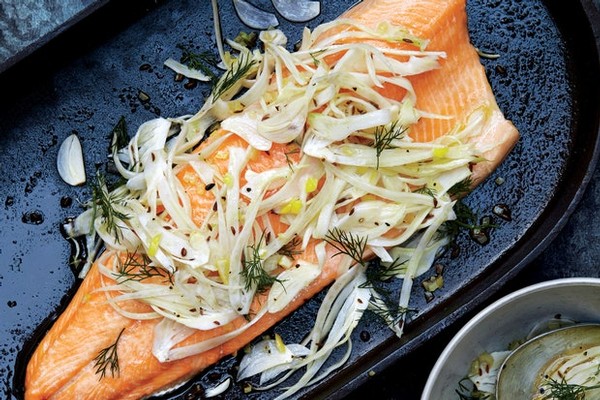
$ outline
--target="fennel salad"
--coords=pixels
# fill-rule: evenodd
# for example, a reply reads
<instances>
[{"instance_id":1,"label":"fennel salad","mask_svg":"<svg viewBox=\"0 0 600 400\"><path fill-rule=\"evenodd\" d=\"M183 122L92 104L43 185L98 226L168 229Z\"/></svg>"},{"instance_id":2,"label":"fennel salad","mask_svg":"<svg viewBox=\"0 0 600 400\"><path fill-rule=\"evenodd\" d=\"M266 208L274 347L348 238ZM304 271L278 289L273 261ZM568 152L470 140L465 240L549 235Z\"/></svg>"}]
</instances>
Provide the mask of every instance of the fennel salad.
<instances>
[{"instance_id":1,"label":"fennel salad","mask_svg":"<svg viewBox=\"0 0 600 400\"><path fill-rule=\"evenodd\" d=\"M600 388L600 347L594 338L586 329L597 329L597 324L576 321L558 314L551 318L543 319L533 324L525 337L515 338L503 348L479 354L471 363L465 377L459 382L455 391L459 399L483 399L494 400L498 398L513 398L515 387L520 392L520 396L534 400L581 400L597 398Z\"/></svg>"},{"instance_id":2,"label":"fennel salad","mask_svg":"<svg viewBox=\"0 0 600 400\"><path fill-rule=\"evenodd\" d=\"M439 68L447 54L427 49L427 39L414 37L402 28L384 22L374 29L343 19L305 30L298 50L287 51L287 37L277 28L259 33L264 51L253 50L232 40L227 42L233 51L226 52L219 46L224 73L215 82L202 108L195 114L172 118L157 118L141 125L132 139L116 128L111 144L111 159L121 179L119 185L111 186L101 174L92 177L92 198L69 228L70 237L87 237L80 277L84 277L94 262L106 279L103 290L116 311L129 319L159 319L152 340L152 353L161 363L196 355L227 342L261 321L265 315L281 312L335 260L338 276L323 299L311 332L300 343L288 343L284 337L265 338L249 348L240 364L237 380L260 376L253 390L270 389L286 383L279 398L287 397L327 376L346 362L352 350L351 334L367 308L378 313L399 338L403 333L415 278L430 270L437 256L452 240L442 232L457 216L457 196L469 190L472 164L483 160L470 141L478 135L490 116L484 106L474 111L465 122L430 143L413 141L410 129L422 118L450 118L416 108L417 96L408 78ZM58 166L65 182L78 185L86 180L81 161L81 146L74 136L60 148ZM262 170L252 170L250 161L267 156L277 146L285 146L285 164ZM234 330L191 345L180 344L198 330L208 331L237 321ZM202 71L169 58L164 64L181 75L206 82L212 78ZM195 213L194 198L185 189L195 183L212 204L200 218ZM402 278L401 294L391 302L376 281ZM390 49L371 44L369 40L410 43L409 49ZM401 99L387 97L383 88L392 85L405 91ZM149 307L144 312L126 307L127 302L140 302ZM243 138L243 145L222 146L234 137ZM382 260L376 270L367 264L373 256ZM444 284L438 279L429 283L430 293ZM338 360L329 359L339 347L345 348ZM112 367L102 373L119 374ZM334 29L334 35L322 35Z\"/></svg>"}]
</instances>

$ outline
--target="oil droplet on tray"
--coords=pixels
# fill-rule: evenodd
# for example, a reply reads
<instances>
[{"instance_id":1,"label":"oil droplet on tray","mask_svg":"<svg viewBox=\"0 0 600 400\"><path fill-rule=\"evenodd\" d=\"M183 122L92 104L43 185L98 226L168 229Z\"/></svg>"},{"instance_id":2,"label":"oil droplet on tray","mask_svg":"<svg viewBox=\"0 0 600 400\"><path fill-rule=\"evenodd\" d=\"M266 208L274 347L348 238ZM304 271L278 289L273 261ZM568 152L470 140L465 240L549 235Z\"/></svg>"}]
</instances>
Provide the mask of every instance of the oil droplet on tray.
<instances>
[{"instance_id":1,"label":"oil droplet on tray","mask_svg":"<svg viewBox=\"0 0 600 400\"><path fill-rule=\"evenodd\" d=\"M22 222L28 224L39 225L43 223L44 221L44 216L42 212L38 210L33 210L35 211L30 211L23 214L22 217Z\"/></svg>"}]
</instances>

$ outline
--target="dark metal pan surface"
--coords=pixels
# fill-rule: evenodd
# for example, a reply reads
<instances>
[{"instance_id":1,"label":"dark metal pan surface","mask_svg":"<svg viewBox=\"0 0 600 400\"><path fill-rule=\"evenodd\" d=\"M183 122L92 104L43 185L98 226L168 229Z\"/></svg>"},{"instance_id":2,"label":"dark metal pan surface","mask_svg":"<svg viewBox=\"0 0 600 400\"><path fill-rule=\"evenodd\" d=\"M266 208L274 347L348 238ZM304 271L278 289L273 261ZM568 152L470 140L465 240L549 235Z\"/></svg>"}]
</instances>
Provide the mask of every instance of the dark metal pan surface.
<instances>
[{"instance_id":1,"label":"dark metal pan surface","mask_svg":"<svg viewBox=\"0 0 600 400\"><path fill-rule=\"evenodd\" d=\"M36 342L68 301L78 283L68 264L69 246L58 231L61 221L82 211L78 203L90 196L87 187L70 188L60 180L55 166L58 144L75 130L83 142L87 172L105 167L109 133L122 114L131 130L155 116L176 116L196 112L208 90L207 86L192 87L173 80L173 73L162 66L164 59L179 57L178 43L198 49L214 51L210 2L193 0L111 2L0 76L0 181L2 233L0 243L0 396L9 399L22 397L24 365ZM500 54L500 59L482 59L500 107L521 132L522 138L506 160L490 178L467 197L467 203L482 215L491 215L494 205L506 204L512 213L511 222L497 218L490 243L482 247L464 234L458 238L459 255L443 257L445 287L435 292L434 301L427 302L418 280L415 285L412 305L417 311L400 341L374 316L366 315L355 331L353 354L345 367L299 395L308 398L343 398L367 379L369 370L380 369L418 348L466 312L485 301L538 254L554 238L574 208L594 168L598 152L598 129L600 96L598 47L598 13L591 2L488 0L468 0L469 27L474 45L483 51ZM198 376L194 384L164 398L187 399L235 371L236 358L230 357ZM287 341L298 340L312 325L319 299L312 300L275 328ZM242 28L229 0L220 1L225 37L235 37ZM322 14L308 26L332 19L353 4L354 0L322 1ZM299 38L302 25L282 21L282 28L293 41ZM223 395L234 400L242 395L241 385L235 385ZM251 393L250 398L273 398L278 392ZM256 3L268 9L271 2L261 0ZM150 97L140 101L140 92Z\"/></svg>"}]
</instances>

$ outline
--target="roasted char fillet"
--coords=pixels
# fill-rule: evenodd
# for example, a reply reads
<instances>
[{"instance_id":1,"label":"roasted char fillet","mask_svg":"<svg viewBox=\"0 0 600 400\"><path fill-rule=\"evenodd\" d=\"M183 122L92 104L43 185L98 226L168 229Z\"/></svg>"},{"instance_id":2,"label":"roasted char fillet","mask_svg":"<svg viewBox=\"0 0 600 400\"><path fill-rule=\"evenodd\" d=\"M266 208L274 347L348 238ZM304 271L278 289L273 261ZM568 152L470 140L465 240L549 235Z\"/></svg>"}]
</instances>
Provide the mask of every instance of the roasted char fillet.
<instances>
[{"instance_id":1,"label":"roasted char fillet","mask_svg":"<svg viewBox=\"0 0 600 400\"><path fill-rule=\"evenodd\" d=\"M90 270L70 304L41 342L28 364L25 385L27 399L138 399L169 388L187 380L223 357L240 349L279 321L333 281L349 265L340 257L332 257L336 250L328 247L328 257L321 275L301 292L283 311L263 316L259 322L230 341L204 353L179 360L161 363L152 354L153 331L159 319L140 321L123 317L107 304L105 292L97 291L110 280L101 274L96 265ZM414 36L430 39L427 50L447 52L447 58L441 61L441 68L413 77L411 82L417 95L417 108L433 113L454 116L450 119L421 119L411 131L411 137L420 142L426 142L445 134L480 107L485 107L491 115L482 133L471 140L486 160L473 166L474 185L479 183L500 163L517 141L518 132L499 110L476 51L469 41L464 0L365 0L342 16L372 27L384 20L406 27ZM204 189L206 183L190 169L184 169L177 174L191 199L194 220L199 224L213 204L212 193ZM123 334L118 343L119 375L114 377L109 372L100 380L93 361L100 351L113 343L122 330ZM274 145L271 151L259 153L246 166L256 171L286 165L290 145ZM244 317L240 317L231 323L209 331L199 331L184 341L185 345L228 332L245 323ZM234 134L218 147L223 150L229 146L249 146ZM314 242L300 258L315 263ZM141 311L147 308L143 303L127 302L128 309ZM221 159L214 158L205 160L219 168L226 168ZM207 143L211 143L225 133L221 131L210 137ZM396 96L393 87L383 93L390 97ZM112 253L105 253L100 260L116 256ZM393 43L382 42L378 46L397 46ZM272 224L278 224L275 216Z\"/></svg>"}]
</instances>

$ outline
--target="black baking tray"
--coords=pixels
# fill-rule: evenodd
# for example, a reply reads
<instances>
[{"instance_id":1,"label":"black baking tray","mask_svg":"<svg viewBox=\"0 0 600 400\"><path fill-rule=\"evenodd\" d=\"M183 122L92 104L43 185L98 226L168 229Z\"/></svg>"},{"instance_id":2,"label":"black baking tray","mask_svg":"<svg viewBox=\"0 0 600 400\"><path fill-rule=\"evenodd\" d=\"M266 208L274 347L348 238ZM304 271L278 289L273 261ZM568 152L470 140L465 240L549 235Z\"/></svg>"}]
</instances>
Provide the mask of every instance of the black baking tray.
<instances>
[{"instance_id":1,"label":"black baking tray","mask_svg":"<svg viewBox=\"0 0 600 400\"><path fill-rule=\"evenodd\" d=\"M166 58L180 56L179 43L200 50L215 51L209 1L157 1L110 2L20 63L0 74L0 195L4 201L0 245L0 355L1 393L6 399L21 398L24 366L37 341L68 301L78 283L68 264L69 246L57 229L63 220L80 212L79 202L90 196L87 187L70 188L59 179L55 166L58 144L74 130L81 137L88 172L105 167L109 132L122 114L131 130L150 118L194 113L210 89L202 84L194 88L173 80L173 73L161 65ZM460 251L457 257L443 256L445 285L428 304L419 282L415 283L412 307L416 309L402 339L398 339L372 315L366 315L355 331L353 354L345 367L297 396L307 398L344 398L366 381L371 371L377 372L412 352L495 293L543 249L555 237L580 198L594 168L599 149L600 68L598 54L598 12L592 2L468 0L469 27L473 44L484 52L500 54L499 59L482 59L500 106L523 136L505 162L465 200L482 215L490 215L495 204L506 204L512 212L512 222L497 218L490 243L482 247L463 234L458 240ZM297 340L308 330L318 307L318 296L274 328L287 341ZM198 376L195 383L165 398L187 399L235 371L236 358L230 357ZM243 28L228 0L219 2L224 16L224 36L233 37ZM323 13L308 26L332 19L355 1L322 2ZM303 26L282 21L282 28L294 42L299 38ZM223 397L233 399L241 397L241 385L234 385ZM278 392L249 393L248 398L273 398ZM268 1L257 1L264 9L271 7ZM140 100L140 91L149 95L149 101Z\"/></svg>"}]
</instances>

